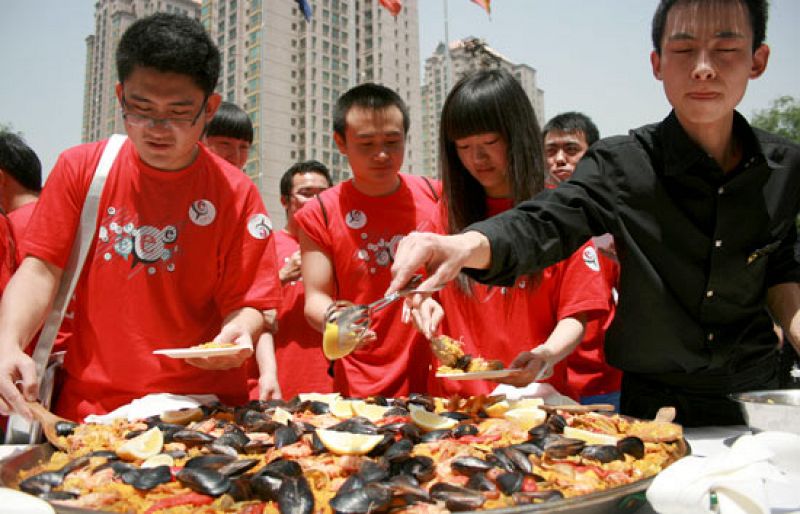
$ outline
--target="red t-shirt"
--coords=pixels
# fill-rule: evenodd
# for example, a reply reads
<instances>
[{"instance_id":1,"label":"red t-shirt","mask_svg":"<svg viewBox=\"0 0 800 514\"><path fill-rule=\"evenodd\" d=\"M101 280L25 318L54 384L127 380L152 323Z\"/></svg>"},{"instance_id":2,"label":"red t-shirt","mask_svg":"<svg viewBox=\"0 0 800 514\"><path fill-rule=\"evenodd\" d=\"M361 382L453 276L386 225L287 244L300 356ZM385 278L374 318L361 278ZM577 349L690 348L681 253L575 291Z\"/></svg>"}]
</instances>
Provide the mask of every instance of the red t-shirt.
<instances>
[{"instance_id":1,"label":"red t-shirt","mask_svg":"<svg viewBox=\"0 0 800 514\"><path fill-rule=\"evenodd\" d=\"M258 192L248 177L201 146L196 160L185 169L166 173L143 164L131 142L126 141L113 165L100 200L96 234L76 289L75 333L66 356L64 384L55 411L76 421L91 413L104 413L145 394L156 392L217 394L224 402L239 404L247 400L246 367L225 371L204 371L178 360L151 354L154 349L187 347L212 340L219 332L225 316L245 306L261 310L278 307L280 299L271 224ZM63 268L68 258L87 191L105 142L77 146L63 153L51 173L29 225L23 245L27 253Z\"/></svg>"},{"instance_id":2,"label":"red t-shirt","mask_svg":"<svg viewBox=\"0 0 800 514\"><path fill-rule=\"evenodd\" d=\"M0 212L0 297L7 284L14 272L17 266L17 252L15 239L11 224L4 213Z\"/></svg>"},{"instance_id":3,"label":"red t-shirt","mask_svg":"<svg viewBox=\"0 0 800 514\"><path fill-rule=\"evenodd\" d=\"M22 253L22 246L19 242L23 241L26 228L34 211L37 201L32 201L8 213L8 216L15 239L18 243L16 248L17 252L17 262L21 263L24 256Z\"/></svg>"},{"instance_id":4,"label":"red t-shirt","mask_svg":"<svg viewBox=\"0 0 800 514\"><path fill-rule=\"evenodd\" d=\"M390 269L398 242L411 231L431 231L437 203L439 184L428 182L420 177L400 174L401 184L397 191L387 196L373 197L361 194L349 180L321 193L320 201L310 201L294 216L300 227L332 259L336 285L335 298L351 301L358 304L368 303L383 296L391 280ZM374 314L372 328L378 336L376 342L335 362L335 389L345 395L356 396L378 395L396 396L425 391L428 371L431 361L430 347L424 337L410 324L401 323L401 302L397 302Z\"/></svg>"},{"instance_id":5,"label":"red t-shirt","mask_svg":"<svg viewBox=\"0 0 800 514\"><path fill-rule=\"evenodd\" d=\"M584 313L591 319L603 316L609 311L610 292L601 272L596 250L591 243L587 243L566 260L544 269L538 276L521 276L512 287L489 286L472 282L472 297L464 292L455 280L448 284L438 295L445 313L440 332L463 341L465 353L490 359L499 359L507 366L520 352L529 350L546 341L560 319ZM490 393L498 384L487 381L458 381L432 378L436 369L431 370L431 393L445 396L458 393L463 396ZM553 376L548 381L560 392L568 396L576 395L567 382L566 366L564 360L555 367ZM487 211L490 216L512 207L512 199L487 199Z\"/></svg>"},{"instance_id":6,"label":"red t-shirt","mask_svg":"<svg viewBox=\"0 0 800 514\"><path fill-rule=\"evenodd\" d=\"M278 330L274 335L274 340L278 379L284 399L290 399L302 392L314 392L327 393L333 391L333 378L327 373L329 364L321 349L322 338L320 332L312 328L306 320L304 313L304 290L302 278L295 281L286 282L282 287L283 298L278 314ZM299 248L298 239L284 230L274 232L278 266L279 270ZM258 399L258 369L253 358L254 371L249 382L251 399Z\"/></svg>"},{"instance_id":7,"label":"red t-shirt","mask_svg":"<svg viewBox=\"0 0 800 514\"><path fill-rule=\"evenodd\" d=\"M581 343L566 359L569 384L577 395L576 399L584 397L605 394L619 391L621 386L622 372L606 363L604 349L604 340L605 334L614 317L617 302L612 298L610 305L610 311L602 318L591 320L586 326L584 337ZM598 250L602 271L607 284L610 290L616 288L619 274L619 263L613 255L613 239L609 234L592 239Z\"/></svg>"}]
</instances>

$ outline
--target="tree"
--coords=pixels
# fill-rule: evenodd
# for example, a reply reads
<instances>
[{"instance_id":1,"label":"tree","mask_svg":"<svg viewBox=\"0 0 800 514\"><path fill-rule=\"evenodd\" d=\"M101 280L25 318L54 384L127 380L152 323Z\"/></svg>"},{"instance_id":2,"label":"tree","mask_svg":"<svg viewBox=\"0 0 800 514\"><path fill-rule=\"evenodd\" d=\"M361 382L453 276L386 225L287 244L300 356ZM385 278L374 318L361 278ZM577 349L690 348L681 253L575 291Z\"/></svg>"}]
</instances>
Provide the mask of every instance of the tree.
<instances>
[{"instance_id":1,"label":"tree","mask_svg":"<svg viewBox=\"0 0 800 514\"><path fill-rule=\"evenodd\" d=\"M773 101L768 109L761 110L754 113L752 120L752 125L767 131L783 136L796 142L800 143L800 103L791 96L781 96Z\"/></svg>"}]
</instances>

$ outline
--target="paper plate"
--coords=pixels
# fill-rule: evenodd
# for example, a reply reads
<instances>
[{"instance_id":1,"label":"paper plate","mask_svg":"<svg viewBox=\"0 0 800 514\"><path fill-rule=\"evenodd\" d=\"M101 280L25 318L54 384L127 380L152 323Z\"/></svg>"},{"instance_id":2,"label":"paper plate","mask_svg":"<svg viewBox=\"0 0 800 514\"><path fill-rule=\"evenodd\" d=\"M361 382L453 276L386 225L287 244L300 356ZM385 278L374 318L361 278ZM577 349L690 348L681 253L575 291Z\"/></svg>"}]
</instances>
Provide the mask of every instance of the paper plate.
<instances>
[{"instance_id":1,"label":"paper plate","mask_svg":"<svg viewBox=\"0 0 800 514\"><path fill-rule=\"evenodd\" d=\"M175 348L154 350L152 353L158 355L163 355L171 358L182 359L223 356L235 354L243 349L248 348L243 345L235 345L237 346L202 348Z\"/></svg>"},{"instance_id":2,"label":"paper plate","mask_svg":"<svg viewBox=\"0 0 800 514\"><path fill-rule=\"evenodd\" d=\"M492 370L472 372L456 373L438 373L434 376L438 378L443 378L453 380L488 380L508 377L516 374L520 372L520 369L503 369L499 370Z\"/></svg>"}]
</instances>

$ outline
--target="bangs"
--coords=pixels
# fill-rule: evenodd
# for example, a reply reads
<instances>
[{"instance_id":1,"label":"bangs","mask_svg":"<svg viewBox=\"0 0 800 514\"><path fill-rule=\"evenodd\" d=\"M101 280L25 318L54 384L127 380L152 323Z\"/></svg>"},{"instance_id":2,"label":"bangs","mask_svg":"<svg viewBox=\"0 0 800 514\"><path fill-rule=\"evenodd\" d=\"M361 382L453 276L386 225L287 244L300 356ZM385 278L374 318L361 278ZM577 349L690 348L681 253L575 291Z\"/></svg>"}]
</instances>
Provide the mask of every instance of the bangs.
<instances>
[{"instance_id":1,"label":"bangs","mask_svg":"<svg viewBox=\"0 0 800 514\"><path fill-rule=\"evenodd\" d=\"M447 140L452 141L480 133L496 132L506 136L507 132L502 113L498 100L503 96L499 95L494 84L484 82L479 87L462 89L461 94L453 95L446 108L448 113L442 117L445 121L442 130Z\"/></svg>"}]
</instances>

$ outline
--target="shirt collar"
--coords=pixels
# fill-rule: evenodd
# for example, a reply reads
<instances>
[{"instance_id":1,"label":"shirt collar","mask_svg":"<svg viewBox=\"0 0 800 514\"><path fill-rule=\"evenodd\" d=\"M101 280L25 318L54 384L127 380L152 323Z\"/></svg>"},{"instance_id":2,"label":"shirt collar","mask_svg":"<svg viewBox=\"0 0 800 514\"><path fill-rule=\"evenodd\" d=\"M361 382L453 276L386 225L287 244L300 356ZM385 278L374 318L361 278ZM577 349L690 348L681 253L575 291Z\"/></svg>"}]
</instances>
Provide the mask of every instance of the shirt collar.
<instances>
[{"instance_id":1,"label":"shirt collar","mask_svg":"<svg viewBox=\"0 0 800 514\"><path fill-rule=\"evenodd\" d=\"M678 120L674 110L662 121L659 127L660 135L664 145L664 150L665 175L677 175L685 173L688 169L698 164L698 162L704 159L713 161L698 144L693 141L685 131ZM753 130L744 117L734 110L733 131L743 145L742 164L752 160L759 161L767 160L761 144ZM776 164L768 161L772 169L776 168Z\"/></svg>"}]
</instances>

